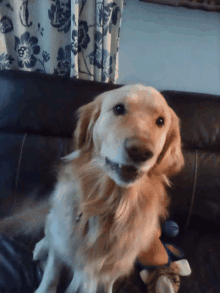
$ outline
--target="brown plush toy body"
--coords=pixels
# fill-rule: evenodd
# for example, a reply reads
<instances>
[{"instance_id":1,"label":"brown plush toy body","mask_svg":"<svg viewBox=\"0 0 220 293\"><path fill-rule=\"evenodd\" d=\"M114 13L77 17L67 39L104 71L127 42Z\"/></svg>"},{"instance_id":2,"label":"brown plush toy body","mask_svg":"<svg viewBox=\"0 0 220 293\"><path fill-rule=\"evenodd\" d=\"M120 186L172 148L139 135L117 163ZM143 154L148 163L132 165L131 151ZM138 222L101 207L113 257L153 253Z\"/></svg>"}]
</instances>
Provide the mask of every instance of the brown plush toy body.
<instances>
[{"instance_id":1,"label":"brown plush toy body","mask_svg":"<svg viewBox=\"0 0 220 293\"><path fill-rule=\"evenodd\" d=\"M183 254L178 248L171 244L163 244L160 238L161 234L161 230L159 228L150 247L147 251L142 251L138 258L138 262L142 264L144 268L140 273L141 278L143 282L147 285L148 293L177 293L179 289L180 285L180 276L187 276L191 274L191 270L188 261L185 259L180 259ZM171 255L180 260L171 262Z\"/></svg>"}]
</instances>

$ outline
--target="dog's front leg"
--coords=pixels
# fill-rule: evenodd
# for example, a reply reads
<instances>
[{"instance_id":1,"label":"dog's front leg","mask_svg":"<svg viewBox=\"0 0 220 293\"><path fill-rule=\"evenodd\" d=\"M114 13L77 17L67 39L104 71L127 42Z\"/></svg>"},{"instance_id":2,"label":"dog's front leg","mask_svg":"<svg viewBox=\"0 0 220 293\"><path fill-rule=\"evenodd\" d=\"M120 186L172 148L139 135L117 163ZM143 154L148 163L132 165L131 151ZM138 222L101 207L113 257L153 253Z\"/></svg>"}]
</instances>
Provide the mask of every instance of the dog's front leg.
<instances>
[{"instance_id":1,"label":"dog's front leg","mask_svg":"<svg viewBox=\"0 0 220 293\"><path fill-rule=\"evenodd\" d=\"M65 292L66 293L76 293L83 284L83 277L82 272L78 271L74 271L74 274L72 280L67 289Z\"/></svg>"},{"instance_id":2,"label":"dog's front leg","mask_svg":"<svg viewBox=\"0 0 220 293\"><path fill-rule=\"evenodd\" d=\"M115 282L115 280L112 280L109 285L107 289L107 291L108 293L112 293L113 291L113 286Z\"/></svg>"},{"instance_id":3,"label":"dog's front leg","mask_svg":"<svg viewBox=\"0 0 220 293\"><path fill-rule=\"evenodd\" d=\"M74 273L73 278L65 293L75 293L79 291L81 293L96 293L97 289L97 281L95 278L93 279L90 278L89 274L82 271L74 270Z\"/></svg>"},{"instance_id":4,"label":"dog's front leg","mask_svg":"<svg viewBox=\"0 0 220 293\"><path fill-rule=\"evenodd\" d=\"M48 250L48 245L46 241L46 238L45 237L39 241L36 245L33 253L33 260L35 261L39 261L43 259L44 257L45 259L46 253L47 255L49 248Z\"/></svg>"},{"instance_id":5,"label":"dog's front leg","mask_svg":"<svg viewBox=\"0 0 220 293\"><path fill-rule=\"evenodd\" d=\"M34 292L37 293L56 293L59 280L60 273L62 266L61 262L60 261L57 256L57 254L51 247L49 250L48 259L47 259L45 268L42 280L40 285L36 291Z\"/></svg>"},{"instance_id":6,"label":"dog's front leg","mask_svg":"<svg viewBox=\"0 0 220 293\"><path fill-rule=\"evenodd\" d=\"M75 270L73 278L65 293L78 293L76 292L85 293L92 293L101 292L112 293L113 291L113 287L114 281L110 281L110 282L107 287L101 284L95 277L91 278L87 272L87 274L84 272Z\"/></svg>"}]
</instances>

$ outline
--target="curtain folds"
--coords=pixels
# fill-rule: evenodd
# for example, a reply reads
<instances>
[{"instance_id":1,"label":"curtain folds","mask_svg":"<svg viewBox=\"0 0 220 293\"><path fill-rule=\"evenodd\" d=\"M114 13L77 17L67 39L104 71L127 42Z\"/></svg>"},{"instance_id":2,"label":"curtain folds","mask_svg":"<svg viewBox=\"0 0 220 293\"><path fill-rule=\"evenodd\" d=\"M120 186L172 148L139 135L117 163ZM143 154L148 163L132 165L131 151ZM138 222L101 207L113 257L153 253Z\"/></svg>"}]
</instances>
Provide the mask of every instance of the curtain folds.
<instances>
[{"instance_id":1,"label":"curtain folds","mask_svg":"<svg viewBox=\"0 0 220 293\"><path fill-rule=\"evenodd\" d=\"M123 0L37 0L0 0L0 70L7 69L33 71L98 81L116 83L118 76L118 66L119 44L120 31L123 7Z\"/></svg>"}]
</instances>

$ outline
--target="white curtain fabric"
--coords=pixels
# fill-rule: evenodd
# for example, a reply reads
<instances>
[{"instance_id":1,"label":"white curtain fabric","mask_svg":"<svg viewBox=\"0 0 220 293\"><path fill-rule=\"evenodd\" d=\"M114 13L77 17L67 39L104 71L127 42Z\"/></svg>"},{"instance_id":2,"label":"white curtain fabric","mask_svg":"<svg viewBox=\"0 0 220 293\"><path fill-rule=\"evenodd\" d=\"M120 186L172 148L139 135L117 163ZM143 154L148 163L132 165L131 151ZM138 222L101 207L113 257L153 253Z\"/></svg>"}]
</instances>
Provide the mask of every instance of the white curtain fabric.
<instances>
[{"instance_id":1,"label":"white curtain fabric","mask_svg":"<svg viewBox=\"0 0 220 293\"><path fill-rule=\"evenodd\" d=\"M113 83L117 83L118 71L119 39L123 5L123 0L0 0L0 70L7 69L33 71L98 81Z\"/></svg>"}]
</instances>

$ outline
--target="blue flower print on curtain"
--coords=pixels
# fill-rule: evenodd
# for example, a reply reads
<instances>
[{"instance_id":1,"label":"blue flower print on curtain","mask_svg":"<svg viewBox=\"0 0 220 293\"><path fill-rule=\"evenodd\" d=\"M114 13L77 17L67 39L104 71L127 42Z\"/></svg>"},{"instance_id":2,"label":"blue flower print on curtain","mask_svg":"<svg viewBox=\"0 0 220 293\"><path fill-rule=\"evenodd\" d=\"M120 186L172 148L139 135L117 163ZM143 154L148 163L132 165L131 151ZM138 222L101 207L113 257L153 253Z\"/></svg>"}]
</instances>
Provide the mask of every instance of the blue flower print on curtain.
<instances>
[{"instance_id":1,"label":"blue flower print on curtain","mask_svg":"<svg viewBox=\"0 0 220 293\"><path fill-rule=\"evenodd\" d=\"M12 56L4 53L3 53L1 54L0 55L0 70L8 69L12 68L11 67L12 62L16 59L12 58Z\"/></svg>"},{"instance_id":2,"label":"blue flower print on curtain","mask_svg":"<svg viewBox=\"0 0 220 293\"><path fill-rule=\"evenodd\" d=\"M96 59L97 65L97 67L102 69L102 77L101 81L105 82L109 77L111 74L113 70L112 69L112 59L113 59L111 55L110 57L110 53L107 50L103 49L102 52L103 59L102 57L102 63L98 63Z\"/></svg>"},{"instance_id":3,"label":"blue flower print on curtain","mask_svg":"<svg viewBox=\"0 0 220 293\"><path fill-rule=\"evenodd\" d=\"M91 4L94 0L89 1L82 1L82 5L80 11L80 15L84 15L79 19L78 24L74 22L77 16L73 14L73 27L75 27L72 31L72 41L71 45L72 53L74 56L78 55L78 63L77 61L79 76L82 78L93 79L105 82L116 82L117 78L118 57L119 41L119 32L122 6L118 5L119 0L108 3L110 1L96 1L96 10L93 14L94 22L91 22L92 17L89 18L90 22L86 19L83 19L86 13L82 13L87 9L89 10Z\"/></svg>"},{"instance_id":4,"label":"blue flower print on curtain","mask_svg":"<svg viewBox=\"0 0 220 293\"><path fill-rule=\"evenodd\" d=\"M108 31L111 32L111 24L114 23L116 26L117 22L117 17L115 17L115 13L113 13L114 9L118 10L117 9L117 5L115 2L109 3L105 6L103 2L99 2L97 5L97 25L100 27L104 28L103 34L105 37ZM111 23L110 22L111 18L113 20L114 18L114 22Z\"/></svg>"},{"instance_id":5,"label":"blue flower print on curtain","mask_svg":"<svg viewBox=\"0 0 220 293\"><path fill-rule=\"evenodd\" d=\"M20 10L19 15L21 24L25 27L29 27L32 26L32 22L29 22L29 15L28 0L27 0L23 2L20 8Z\"/></svg>"},{"instance_id":6,"label":"blue flower print on curtain","mask_svg":"<svg viewBox=\"0 0 220 293\"><path fill-rule=\"evenodd\" d=\"M14 29L12 20L7 16L3 16L0 20L0 31L2 34L6 34L11 32Z\"/></svg>"},{"instance_id":7,"label":"blue flower print on curtain","mask_svg":"<svg viewBox=\"0 0 220 293\"><path fill-rule=\"evenodd\" d=\"M69 76L70 72L71 56L71 46L69 45L68 44L65 48L65 50L61 47L58 52L57 61L58 61L57 68L54 69L54 74L64 76Z\"/></svg>"},{"instance_id":8,"label":"blue flower print on curtain","mask_svg":"<svg viewBox=\"0 0 220 293\"><path fill-rule=\"evenodd\" d=\"M96 35L95 50L89 56L89 60L91 65L97 66L98 69L102 69L102 81L105 81L109 76L112 72L112 57L108 51L104 49L102 49L102 35L98 32Z\"/></svg>"},{"instance_id":9,"label":"blue flower print on curtain","mask_svg":"<svg viewBox=\"0 0 220 293\"><path fill-rule=\"evenodd\" d=\"M86 21L80 21L78 31L77 30L73 30L72 33L72 40L73 40L71 44L73 54L75 55L80 52L87 48L90 41L90 38L88 34L88 26Z\"/></svg>"},{"instance_id":10,"label":"blue flower print on curtain","mask_svg":"<svg viewBox=\"0 0 220 293\"><path fill-rule=\"evenodd\" d=\"M51 5L51 9L48 10L48 14L50 21L51 25L55 28L58 29L58 32L62 32L66 33L69 31L71 24L71 19L70 21L71 15L71 4L70 0L66 3L64 3L65 1L54 0L50 0L54 3Z\"/></svg>"},{"instance_id":11,"label":"blue flower print on curtain","mask_svg":"<svg viewBox=\"0 0 220 293\"><path fill-rule=\"evenodd\" d=\"M35 55L38 55L40 52L40 47L38 44L38 38L33 36L31 37L29 32L24 32L26 33L22 34L20 40L19 38L15 36L15 50L17 54L18 58L18 66L22 68L24 67L29 68L30 68L34 67L37 61L37 59Z\"/></svg>"},{"instance_id":12,"label":"blue flower print on curtain","mask_svg":"<svg viewBox=\"0 0 220 293\"><path fill-rule=\"evenodd\" d=\"M43 61L39 59L38 60L40 64L41 64L43 68L38 68L34 71L41 73L46 73L45 66L45 62L48 62L50 59L50 55L45 51L43 51L42 56L43 57Z\"/></svg>"},{"instance_id":13,"label":"blue flower print on curtain","mask_svg":"<svg viewBox=\"0 0 220 293\"><path fill-rule=\"evenodd\" d=\"M9 1L11 0L0 0L0 4L1 4L8 8L12 11L13 11L13 9L10 4Z\"/></svg>"},{"instance_id":14,"label":"blue flower print on curtain","mask_svg":"<svg viewBox=\"0 0 220 293\"><path fill-rule=\"evenodd\" d=\"M118 75L119 35L121 23L123 7L123 0L43 0L39 1L29 0L0 0L0 70L8 70L13 69L39 72L84 79L115 83Z\"/></svg>"}]
</instances>

